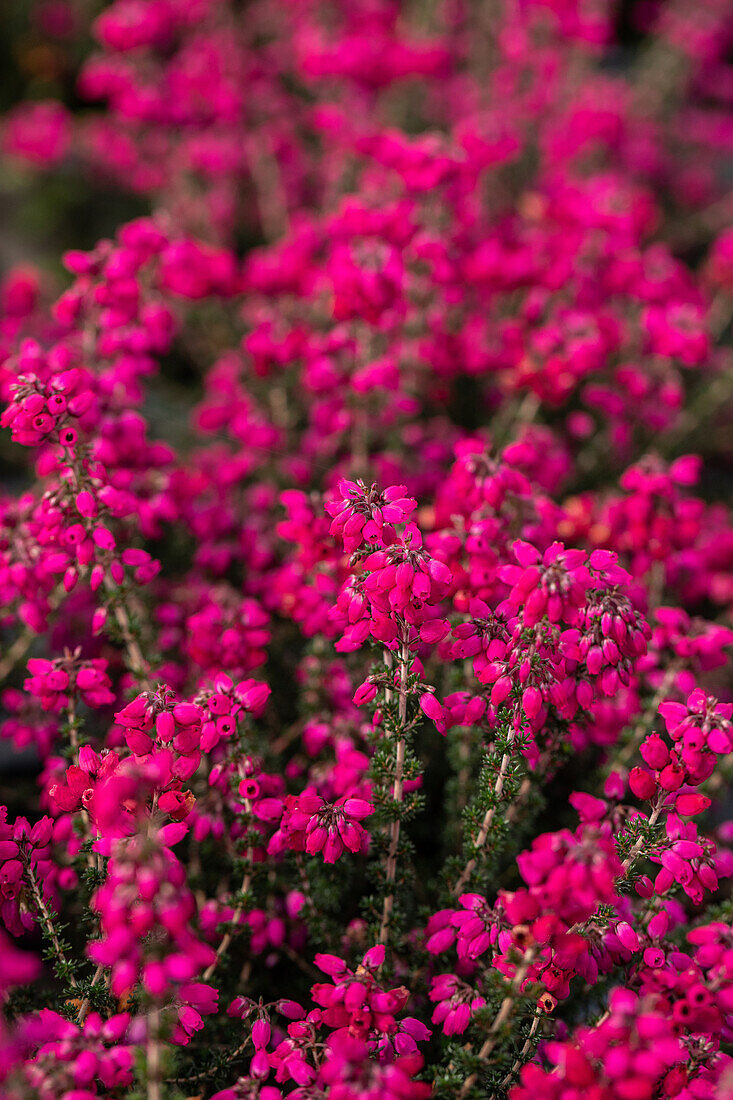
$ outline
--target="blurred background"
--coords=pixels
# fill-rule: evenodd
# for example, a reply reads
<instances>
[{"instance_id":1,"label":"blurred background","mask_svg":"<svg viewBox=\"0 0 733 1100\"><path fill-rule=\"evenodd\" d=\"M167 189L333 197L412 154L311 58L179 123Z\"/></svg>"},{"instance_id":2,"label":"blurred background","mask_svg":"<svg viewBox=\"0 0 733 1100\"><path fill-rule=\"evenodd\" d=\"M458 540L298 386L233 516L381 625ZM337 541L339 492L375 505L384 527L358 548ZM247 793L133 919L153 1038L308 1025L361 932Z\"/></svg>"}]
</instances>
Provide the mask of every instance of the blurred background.
<instances>
[{"instance_id":1,"label":"blurred background","mask_svg":"<svg viewBox=\"0 0 733 1100\"><path fill-rule=\"evenodd\" d=\"M360 72L336 73L323 42L300 36L299 10L321 24L324 38L343 15L342 33L358 35L362 26L388 26L378 10L395 10L424 39L463 17L470 28L464 61L479 85L495 63L498 0L364 0L346 5L286 0L9 0L0 6L0 373L29 317L41 338L49 306L70 281L61 259L67 249L89 250L131 218L154 211L207 241L230 246L241 260L254 248L282 237L290 212L320 207L327 199L313 165L324 122L313 125L313 108L339 100L415 135L443 120L447 131L452 122L448 103L422 108L425 95L419 76L393 82L377 70L384 42L376 38L364 52ZM554 103L555 116L525 120L537 143L516 163L498 164L496 176L510 205L535 184L533 173L550 143L571 145L579 116L591 137L576 155L590 171L619 170L650 189L663 214L654 235L693 268L704 269L712 245L733 223L733 4L728 0L626 0L612 5L593 0L560 0L545 5L567 40L568 65L578 63L577 100ZM186 442L190 410L200 398L202 372L213 356L195 353L200 332L189 330L147 385L145 413L155 431L175 443ZM718 392L697 393L697 423L686 426L685 447L706 457L702 492L711 499L731 499L733 442L729 418L713 415L721 405ZM0 431L0 471L4 492L16 495L31 479L26 455ZM36 768L33 753L9 753L0 738L0 766L5 774L0 800L14 801L14 771ZM501 103L487 93L487 131L501 147ZM457 398L457 422L476 416L469 379ZM730 345L730 301L711 321L724 345ZM185 34L168 10L187 10ZM572 72L563 93L574 88ZM542 83L540 67L531 77Z\"/></svg>"}]
</instances>

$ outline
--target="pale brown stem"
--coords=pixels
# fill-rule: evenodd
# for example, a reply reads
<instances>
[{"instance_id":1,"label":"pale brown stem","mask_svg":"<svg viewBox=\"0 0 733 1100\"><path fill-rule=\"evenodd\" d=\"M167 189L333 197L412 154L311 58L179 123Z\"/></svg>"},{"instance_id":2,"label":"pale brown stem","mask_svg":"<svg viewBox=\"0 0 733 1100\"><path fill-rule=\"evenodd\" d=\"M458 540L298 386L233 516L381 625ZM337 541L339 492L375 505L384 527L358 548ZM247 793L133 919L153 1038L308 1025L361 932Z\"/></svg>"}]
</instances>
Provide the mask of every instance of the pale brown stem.
<instances>
[{"instance_id":1,"label":"pale brown stem","mask_svg":"<svg viewBox=\"0 0 733 1100\"><path fill-rule=\"evenodd\" d=\"M649 605L650 610L655 610L661 605L663 597L666 577L666 571L664 562L658 560L654 562L649 571L647 588Z\"/></svg>"},{"instance_id":2,"label":"pale brown stem","mask_svg":"<svg viewBox=\"0 0 733 1100\"><path fill-rule=\"evenodd\" d=\"M211 1071L208 1069L187 1077L171 1078L166 1078L166 1083L173 1084L185 1084L189 1082L201 1080L210 1076ZM251 1041L251 1035L248 1035L245 1039L231 1054L226 1057L227 1064L231 1063L239 1057Z\"/></svg>"},{"instance_id":3,"label":"pale brown stem","mask_svg":"<svg viewBox=\"0 0 733 1100\"><path fill-rule=\"evenodd\" d=\"M215 958L203 974L203 981L207 982L213 974L221 958L224 954L232 941L234 934L233 928L226 932L217 949ZM244 906L241 902L237 907L231 921L232 926L237 926L244 910ZM243 877L242 888L242 893L248 893L251 883L251 876L247 874Z\"/></svg>"},{"instance_id":4,"label":"pale brown stem","mask_svg":"<svg viewBox=\"0 0 733 1100\"><path fill-rule=\"evenodd\" d=\"M534 392L530 391L525 396L518 410L515 425L515 430L533 422L534 419L540 406L540 400Z\"/></svg>"},{"instance_id":5,"label":"pale brown stem","mask_svg":"<svg viewBox=\"0 0 733 1100\"><path fill-rule=\"evenodd\" d=\"M76 705L73 695L69 705L68 715L69 719L70 741L71 746L74 751L77 765L79 761L79 742L76 727ZM93 840L91 822L87 811L82 805L79 816L85 841ZM89 1011L90 1005L90 999L88 995L82 1002L79 1010L78 1019L79 1024L83 1023ZM88 851L85 858L89 870L98 870L97 857L94 852ZM92 979L91 986L95 986L105 968L98 966Z\"/></svg>"},{"instance_id":6,"label":"pale brown stem","mask_svg":"<svg viewBox=\"0 0 733 1100\"><path fill-rule=\"evenodd\" d=\"M298 721L273 742L270 750L274 758L278 756L302 734L302 722Z\"/></svg>"},{"instance_id":7,"label":"pale brown stem","mask_svg":"<svg viewBox=\"0 0 733 1100\"><path fill-rule=\"evenodd\" d=\"M504 999L489 1029L488 1036L477 1054L481 1063L486 1061L499 1041L499 1032L511 1015L515 1005L518 992L535 957L536 948L532 947L528 952L523 962L518 968L512 981L510 990ZM464 1082L458 1094L459 1100L466 1096L477 1080L478 1074L473 1072Z\"/></svg>"},{"instance_id":8,"label":"pale brown stem","mask_svg":"<svg viewBox=\"0 0 733 1100\"><path fill-rule=\"evenodd\" d=\"M137 675L143 688L147 689L151 686L148 679L149 673L149 667L133 634L127 610L122 604L115 603L114 614L125 644L129 668ZM70 451L66 450L66 461L71 472L74 489L78 491L81 481L79 460ZM104 585L107 592L112 597L116 596L116 589L110 578L105 574Z\"/></svg>"},{"instance_id":9,"label":"pale brown stem","mask_svg":"<svg viewBox=\"0 0 733 1100\"><path fill-rule=\"evenodd\" d=\"M82 1002L79 1011L77 1020L78 1024L82 1025L89 1011L91 1003L89 996L86 996ZM103 968L101 965L97 967L92 979L91 986L94 987L103 973Z\"/></svg>"},{"instance_id":10,"label":"pale brown stem","mask_svg":"<svg viewBox=\"0 0 733 1100\"><path fill-rule=\"evenodd\" d=\"M70 968L69 962L63 950L50 914L43 898L42 893L32 867L28 864L27 869L28 881L41 917L44 926L53 945L56 956L59 962L66 967ZM77 988L77 983L73 975L69 972L69 981L73 988Z\"/></svg>"},{"instance_id":11,"label":"pale brown stem","mask_svg":"<svg viewBox=\"0 0 733 1100\"><path fill-rule=\"evenodd\" d=\"M492 436L494 446L497 447L509 441L519 433L522 428L533 421L540 407L539 399L533 392L529 390L517 404L517 399L507 400L499 413L493 426Z\"/></svg>"},{"instance_id":12,"label":"pale brown stem","mask_svg":"<svg viewBox=\"0 0 733 1100\"><path fill-rule=\"evenodd\" d=\"M365 410L359 406L354 413L354 421L352 431L352 443L351 466L352 475L366 477L368 468L368 418Z\"/></svg>"},{"instance_id":13,"label":"pale brown stem","mask_svg":"<svg viewBox=\"0 0 733 1100\"><path fill-rule=\"evenodd\" d=\"M160 1022L159 1010L155 1009L148 1014L146 1057L147 1100L161 1100L162 1093L161 1066L161 1050L159 1034Z\"/></svg>"},{"instance_id":14,"label":"pale brown stem","mask_svg":"<svg viewBox=\"0 0 733 1100\"><path fill-rule=\"evenodd\" d=\"M459 895L477 865L478 853L485 845L498 806L494 805L487 810L474 843L477 853L466 864L453 890L454 895ZM501 799L511 757L511 746L514 740L514 730L509 735L509 744L502 758L500 769L494 787L494 797L497 802Z\"/></svg>"},{"instance_id":15,"label":"pale brown stem","mask_svg":"<svg viewBox=\"0 0 733 1100\"><path fill-rule=\"evenodd\" d=\"M400 833L400 821L397 817L391 824L389 846L386 864L385 876L387 891L384 900L382 917L378 943L386 944L394 903L394 892L393 888L396 876L397 855ZM396 805L401 805L403 797L404 773L406 743L404 735L399 737L396 749L395 768L392 797ZM407 644L403 640L400 651L400 675L398 717L400 731L404 730L407 711L407 695L406 686L408 659Z\"/></svg>"},{"instance_id":16,"label":"pale brown stem","mask_svg":"<svg viewBox=\"0 0 733 1100\"><path fill-rule=\"evenodd\" d=\"M146 689L150 688L149 675L149 667L143 655L139 644L133 634L128 614L126 608L120 604L115 604L114 614L124 642L130 670L138 676L141 686ZM110 593L115 593L110 581L105 580L105 585Z\"/></svg>"},{"instance_id":17,"label":"pale brown stem","mask_svg":"<svg viewBox=\"0 0 733 1100\"><path fill-rule=\"evenodd\" d=\"M708 323L711 333L717 338L721 337L733 318L733 304L729 295L727 292L720 292L712 299L708 316ZM730 205L728 202L728 217L730 217Z\"/></svg>"},{"instance_id":18,"label":"pale brown stem","mask_svg":"<svg viewBox=\"0 0 733 1100\"><path fill-rule=\"evenodd\" d=\"M204 973L202 981L207 982L213 974L221 958L227 950L233 938L244 910L245 903L244 898L237 905L228 930L220 942L214 959ZM247 869L243 877L240 893L245 896L249 894L252 877L250 868L252 863L253 853L251 846L247 851ZM244 803L246 813L251 814L251 803L248 799Z\"/></svg>"},{"instance_id":19,"label":"pale brown stem","mask_svg":"<svg viewBox=\"0 0 733 1100\"><path fill-rule=\"evenodd\" d=\"M520 1052L511 1069L502 1081L500 1086L503 1090L509 1085L515 1075L522 1067L526 1058L533 1046L533 1040L540 1023L542 1014L539 1010L535 1015L533 1019L529 1034ZM490 1100L496 1100L496 1094L493 1094Z\"/></svg>"},{"instance_id":20,"label":"pale brown stem","mask_svg":"<svg viewBox=\"0 0 733 1100\"><path fill-rule=\"evenodd\" d=\"M268 391L270 410L274 424L281 428L287 428L289 424L289 419L287 395L284 385L272 385Z\"/></svg>"},{"instance_id":21,"label":"pale brown stem","mask_svg":"<svg viewBox=\"0 0 733 1100\"><path fill-rule=\"evenodd\" d=\"M261 226L263 234L268 241L280 239L287 234L289 223L287 200L277 159L264 132L264 128L260 128L256 137L250 144L248 149L249 157L248 166L256 194Z\"/></svg>"},{"instance_id":22,"label":"pale brown stem","mask_svg":"<svg viewBox=\"0 0 733 1100\"><path fill-rule=\"evenodd\" d=\"M523 779L515 799L508 808L506 816L507 822L511 823L517 820L520 811L531 789L532 785L532 780L528 776Z\"/></svg>"},{"instance_id":23,"label":"pale brown stem","mask_svg":"<svg viewBox=\"0 0 733 1100\"><path fill-rule=\"evenodd\" d=\"M624 872L627 872L644 845L645 841L645 837L639 837L627 856L622 865ZM662 806L661 802L651 813L648 823L649 827L653 827L656 823L661 813Z\"/></svg>"},{"instance_id":24,"label":"pale brown stem","mask_svg":"<svg viewBox=\"0 0 733 1100\"><path fill-rule=\"evenodd\" d=\"M386 668L390 673L393 667L392 653L388 650L384 650L383 655L383 659ZM385 699L387 703L391 703L393 695L392 688L391 686L385 686ZM386 683L393 684L393 679L389 676Z\"/></svg>"}]
</instances>

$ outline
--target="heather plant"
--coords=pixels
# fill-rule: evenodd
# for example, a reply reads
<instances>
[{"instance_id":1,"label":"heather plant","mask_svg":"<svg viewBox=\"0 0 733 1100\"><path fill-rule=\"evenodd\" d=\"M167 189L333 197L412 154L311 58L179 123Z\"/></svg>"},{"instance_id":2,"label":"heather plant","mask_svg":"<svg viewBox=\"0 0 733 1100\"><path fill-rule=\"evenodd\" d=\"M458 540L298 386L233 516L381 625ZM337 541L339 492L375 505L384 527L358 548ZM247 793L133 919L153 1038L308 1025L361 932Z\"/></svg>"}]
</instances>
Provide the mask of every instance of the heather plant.
<instances>
[{"instance_id":1,"label":"heather plant","mask_svg":"<svg viewBox=\"0 0 733 1100\"><path fill-rule=\"evenodd\" d=\"M10 264L0 280L0 423L9 476L0 496L0 792L0 1094L10 1100L531 1100L726 1100L733 1095L733 677L733 512L730 505L733 285L731 3L613 4L604 0L347 0L112 0L39 0L26 5L28 41L54 46L66 79L12 97L0 122L3 176L28 190L71 180L79 195L124 194L137 215L110 219L98 241L63 251L61 265Z\"/></svg>"}]
</instances>

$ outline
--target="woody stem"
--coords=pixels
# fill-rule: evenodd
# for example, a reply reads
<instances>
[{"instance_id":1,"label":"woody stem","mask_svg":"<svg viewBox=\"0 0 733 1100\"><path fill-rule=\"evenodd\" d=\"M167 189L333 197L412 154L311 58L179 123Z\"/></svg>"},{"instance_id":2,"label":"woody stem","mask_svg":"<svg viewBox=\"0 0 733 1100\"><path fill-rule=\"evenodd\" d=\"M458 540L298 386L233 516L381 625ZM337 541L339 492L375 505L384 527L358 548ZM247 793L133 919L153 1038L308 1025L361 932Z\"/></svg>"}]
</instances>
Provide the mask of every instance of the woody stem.
<instances>
[{"instance_id":1,"label":"woody stem","mask_svg":"<svg viewBox=\"0 0 733 1100\"><path fill-rule=\"evenodd\" d=\"M406 744L404 733L407 711L407 692L406 687L408 660L408 650L404 639L401 643L399 658L400 672L398 718L400 734L396 748L394 777L392 795L393 801L398 807L402 805ZM397 815L390 825L389 846L386 864L385 876L387 891L385 895L379 937L379 943L386 943L394 904L394 884L396 876L397 854L400 835L400 819Z\"/></svg>"},{"instance_id":2,"label":"woody stem","mask_svg":"<svg viewBox=\"0 0 733 1100\"><path fill-rule=\"evenodd\" d=\"M485 846L498 805L503 793L506 778L511 757L511 750L514 739L514 731L511 731L508 737L507 747L503 755L494 788L494 804L487 810L474 843L476 854L468 860L454 888L453 893L459 895L477 865L478 852Z\"/></svg>"}]
</instances>

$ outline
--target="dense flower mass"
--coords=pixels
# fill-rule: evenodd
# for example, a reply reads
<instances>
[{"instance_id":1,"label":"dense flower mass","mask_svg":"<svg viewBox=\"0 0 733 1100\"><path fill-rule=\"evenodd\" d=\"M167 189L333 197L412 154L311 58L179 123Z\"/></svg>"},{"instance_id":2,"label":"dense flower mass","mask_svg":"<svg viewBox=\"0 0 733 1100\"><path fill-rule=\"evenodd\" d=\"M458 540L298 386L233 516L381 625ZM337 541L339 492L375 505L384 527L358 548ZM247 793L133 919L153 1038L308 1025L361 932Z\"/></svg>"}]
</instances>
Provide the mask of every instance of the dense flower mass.
<instances>
[{"instance_id":1,"label":"dense flower mass","mask_svg":"<svg viewBox=\"0 0 733 1100\"><path fill-rule=\"evenodd\" d=\"M13 91L0 101L0 173L9 208L28 194L34 240L48 221L49 262L0 268L0 459L7 463L0 517L0 1096L15 1100L722 1100L733 1097L733 521L730 430L733 407L733 1L560 0L20 0L14 11ZM37 191L62 212L44 221L32 203ZM0 263L19 252L10 230Z\"/></svg>"}]
</instances>

